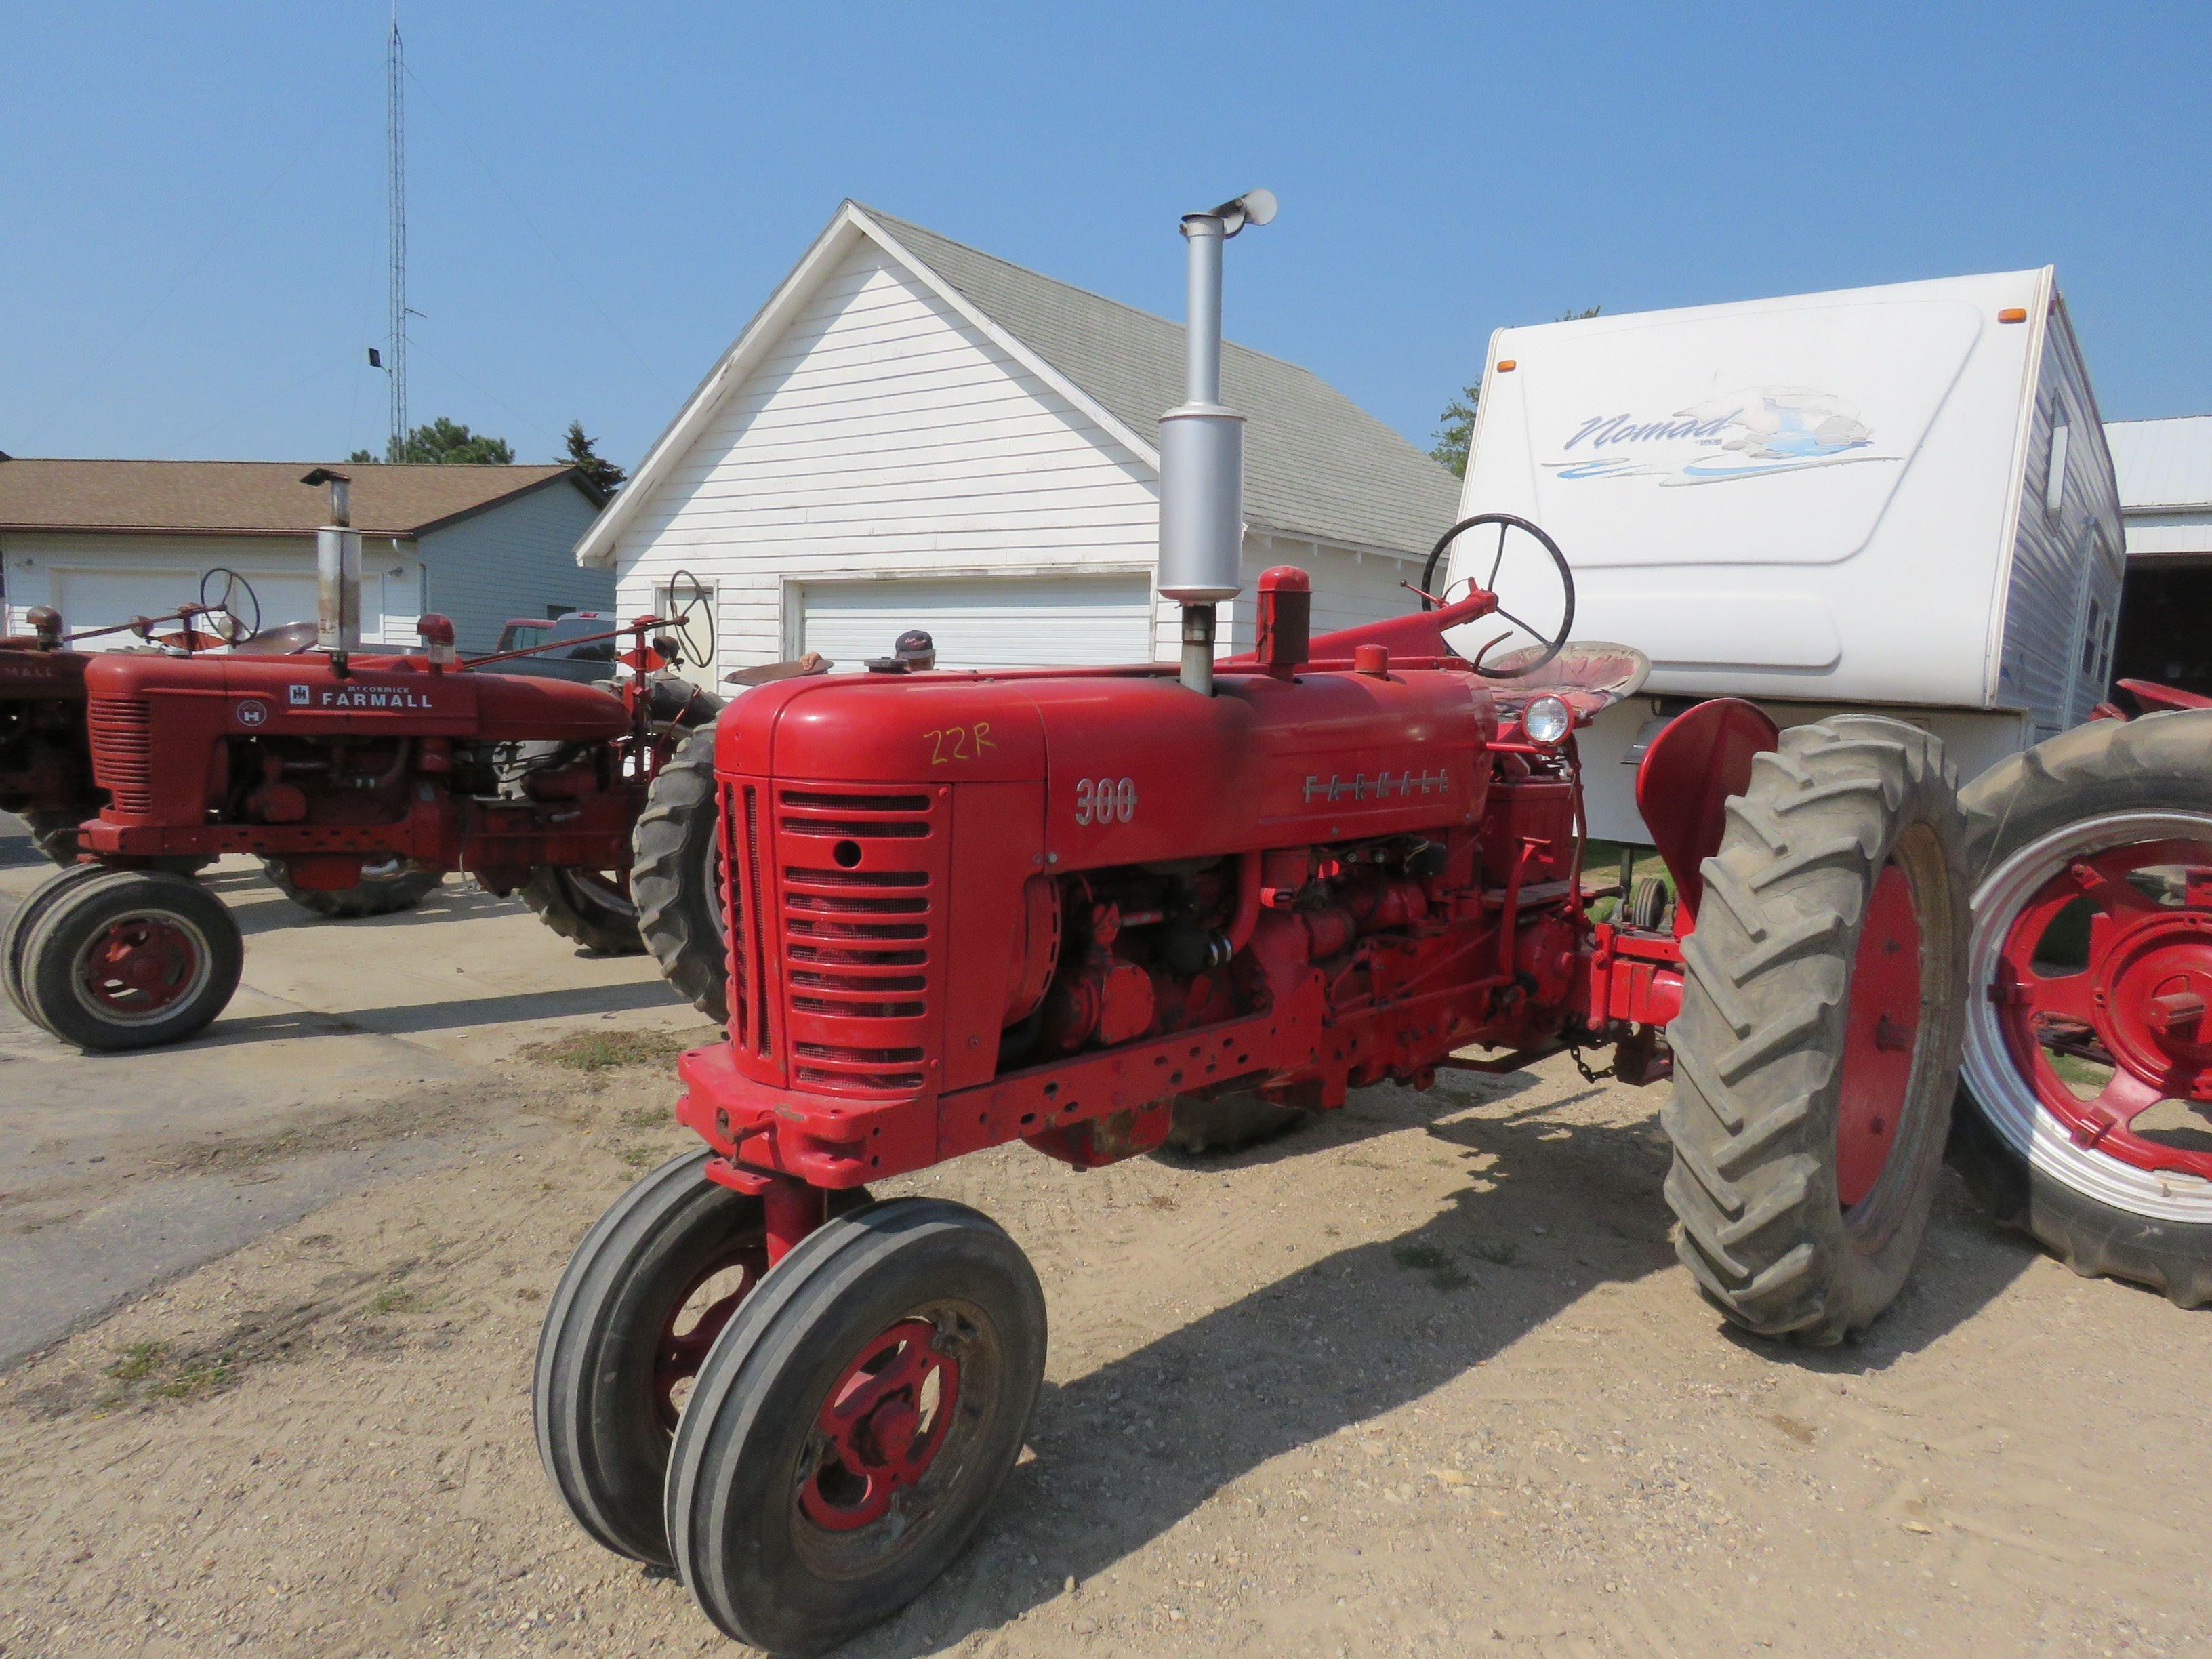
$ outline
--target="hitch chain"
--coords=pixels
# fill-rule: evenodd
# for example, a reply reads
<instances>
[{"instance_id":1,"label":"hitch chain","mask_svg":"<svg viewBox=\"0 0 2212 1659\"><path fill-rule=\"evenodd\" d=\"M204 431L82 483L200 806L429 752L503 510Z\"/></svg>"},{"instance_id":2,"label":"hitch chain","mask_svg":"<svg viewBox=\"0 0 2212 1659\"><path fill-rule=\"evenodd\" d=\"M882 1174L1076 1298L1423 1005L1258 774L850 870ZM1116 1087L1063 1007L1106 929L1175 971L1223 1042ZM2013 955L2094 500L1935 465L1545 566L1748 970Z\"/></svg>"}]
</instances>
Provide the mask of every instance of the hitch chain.
<instances>
[{"instance_id":1,"label":"hitch chain","mask_svg":"<svg viewBox=\"0 0 2212 1659\"><path fill-rule=\"evenodd\" d=\"M1582 1048L1570 1044L1567 1050L1571 1059L1584 1081L1594 1084L1618 1076L1618 1059L1601 1070L1592 1068L1583 1058Z\"/></svg>"}]
</instances>

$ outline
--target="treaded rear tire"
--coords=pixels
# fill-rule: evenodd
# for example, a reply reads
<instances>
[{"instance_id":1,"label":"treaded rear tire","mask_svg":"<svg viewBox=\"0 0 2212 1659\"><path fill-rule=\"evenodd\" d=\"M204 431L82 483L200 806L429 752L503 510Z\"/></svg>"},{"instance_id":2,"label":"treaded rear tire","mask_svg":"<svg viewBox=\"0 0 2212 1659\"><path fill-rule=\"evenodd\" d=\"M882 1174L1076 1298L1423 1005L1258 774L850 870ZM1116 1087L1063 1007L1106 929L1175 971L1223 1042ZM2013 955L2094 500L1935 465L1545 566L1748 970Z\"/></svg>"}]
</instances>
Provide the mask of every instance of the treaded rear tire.
<instances>
[{"instance_id":1,"label":"treaded rear tire","mask_svg":"<svg viewBox=\"0 0 2212 1659\"><path fill-rule=\"evenodd\" d=\"M314 914L330 919L355 919L393 914L413 908L442 883L443 872L416 867L408 860L396 860L403 866L392 874L372 876L366 872L354 887L336 890L307 890L295 884L283 860L261 860L265 877L293 902Z\"/></svg>"},{"instance_id":2,"label":"treaded rear tire","mask_svg":"<svg viewBox=\"0 0 2212 1659\"><path fill-rule=\"evenodd\" d=\"M1978 896L1996 868L2035 842L2071 825L2124 812L2212 812L2212 709L2154 713L2134 720L2098 720L2061 734L2001 763L1969 785L1960 798L1967 816L1967 860ZM1964 1079L1948 1156L1993 1219L2027 1234L2081 1275L2112 1277L2152 1286L2184 1308L2212 1304L2212 1221L2199 1224L2140 1213L2089 1196L2063 1178L2063 1158L2033 1157L2030 1149L1996 1125Z\"/></svg>"},{"instance_id":3,"label":"treaded rear tire","mask_svg":"<svg viewBox=\"0 0 2212 1659\"><path fill-rule=\"evenodd\" d=\"M641 954L646 949L634 906L618 903L595 883L585 879L575 872L558 866L539 866L520 891L526 903L553 932L590 950L617 956Z\"/></svg>"},{"instance_id":4,"label":"treaded rear tire","mask_svg":"<svg viewBox=\"0 0 2212 1659\"><path fill-rule=\"evenodd\" d=\"M1961 816L1939 742L1918 729L1877 716L1846 715L1784 732L1778 750L1757 757L1746 793L1729 799L1721 850L1705 861L1697 928L1686 940L1683 1011L1669 1030L1676 1083L1662 1117L1675 1153L1665 1185L1679 1254L1705 1294L1731 1321L1759 1334L1824 1346L1862 1332L1900 1291L1923 1234L1943 1152L1959 1063L1966 927ZM1839 1194L1838 1139L1850 990L1875 884L1892 860L1905 873L1917 914L1919 1012L1907 1082L1886 1158L1870 1190L1847 1212Z\"/></svg>"},{"instance_id":5,"label":"treaded rear tire","mask_svg":"<svg viewBox=\"0 0 2212 1659\"><path fill-rule=\"evenodd\" d=\"M719 877L719 799L714 781L715 726L711 723L691 731L655 776L633 833L631 886L643 939L671 985L701 1012L720 1024L728 1022L726 943L722 920L726 901Z\"/></svg>"}]
</instances>

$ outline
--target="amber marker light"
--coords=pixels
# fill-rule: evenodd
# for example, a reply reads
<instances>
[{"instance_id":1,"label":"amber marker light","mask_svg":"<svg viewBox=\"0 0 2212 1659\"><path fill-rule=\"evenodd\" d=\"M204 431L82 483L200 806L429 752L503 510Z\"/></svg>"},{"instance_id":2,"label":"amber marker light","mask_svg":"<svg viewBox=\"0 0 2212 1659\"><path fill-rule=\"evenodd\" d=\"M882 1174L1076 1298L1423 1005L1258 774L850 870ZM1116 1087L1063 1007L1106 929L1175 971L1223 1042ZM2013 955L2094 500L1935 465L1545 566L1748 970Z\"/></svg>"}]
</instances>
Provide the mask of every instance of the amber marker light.
<instances>
[{"instance_id":1,"label":"amber marker light","mask_svg":"<svg viewBox=\"0 0 2212 1659\"><path fill-rule=\"evenodd\" d=\"M2015 324L2026 321L2027 312L2024 307L2013 307L2001 309L1997 313L1997 320L2002 324Z\"/></svg>"},{"instance_id":2,"label":"amber marker light","mask_svg":"<svg viewBox=\"0 0 2212 1659\"><path fill-rule=\"evenodd\" d=\"M1511 372L1517 367L1517 360L1507 359L1499 361L1497 366L1497 371L1500 373Z\"/></svg>"}]
</instances>

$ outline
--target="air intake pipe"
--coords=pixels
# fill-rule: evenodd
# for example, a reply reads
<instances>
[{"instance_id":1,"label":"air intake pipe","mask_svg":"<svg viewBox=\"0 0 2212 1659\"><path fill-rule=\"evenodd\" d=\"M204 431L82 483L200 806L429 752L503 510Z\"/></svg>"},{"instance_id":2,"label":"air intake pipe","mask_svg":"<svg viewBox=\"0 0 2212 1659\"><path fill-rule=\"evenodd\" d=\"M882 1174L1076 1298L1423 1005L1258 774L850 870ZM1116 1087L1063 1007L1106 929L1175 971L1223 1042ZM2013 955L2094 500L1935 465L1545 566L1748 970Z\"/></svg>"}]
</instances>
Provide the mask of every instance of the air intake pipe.
<instances>
[{"instance_id":1,"label":"air intake pipe","mask_svg":"<svg viewBox=\"0 0 2212 1659\"><path fill-rule=\"evenodd\" d=\"M1276 215L1276 200L1267 190L1255 190L1210 210L1183 216L1181 228L1187 243L1186 401L1162 416L1159 427L1161 477L1158 591L1182 605L1181 683L1196 691L1211 696L1217 604L1240 592L1239 558L1243 530L1243 417L1221 403L1222 245L1248 224L1265 225Z\"/></svg>"}]
</instances>

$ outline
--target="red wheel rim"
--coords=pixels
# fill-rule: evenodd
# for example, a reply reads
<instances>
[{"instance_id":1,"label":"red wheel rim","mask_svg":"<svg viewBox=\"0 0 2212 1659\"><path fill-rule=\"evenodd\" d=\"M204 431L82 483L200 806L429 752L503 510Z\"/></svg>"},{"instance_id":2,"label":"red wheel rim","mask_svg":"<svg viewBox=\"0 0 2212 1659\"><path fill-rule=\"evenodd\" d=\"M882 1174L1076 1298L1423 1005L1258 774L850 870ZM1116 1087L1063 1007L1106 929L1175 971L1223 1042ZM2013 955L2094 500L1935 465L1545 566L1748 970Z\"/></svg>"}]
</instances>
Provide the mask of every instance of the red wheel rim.
<instances>
[{"instance_id":1,"label":"red wheel rim","mask_svg":"<svg viewBox=\"0 0 2212 1659\"><path fill-rule=\"evenodd\" d=\"M940 1449L955 1415L960 1382L959 1362L934 1346L939 1332L929 1319L902 1318L864 1346L833 1383L819 1412L799 1496L800 1509L810 1520L830 1530L851 1531L879 1519L888 1511L896 1492L920 1482Z\"/></svg>"},{"instance_id":2,"label":"red wheel rim","mask_svg":"<svg viewBox=\"0 0 2212 1659\"><path fill-rule=\"evenodd\" d=\"M1990 988L2007 1052L2044 1110L2057 1119L2076 1145L2148 1171L2182 1173L2212 1181L2212 1152L2177 1147L2136 1132L2142 1114L2163 1100L2212 1103L2212 845L2187 840L2162 840L2114 848L2075 858L2043 884L2014 917L2002 943L1996 983ZM2079 965L2039 957L2052 925L2069 908L2087 914L2085 961ZM2065 1056L2112 1071L2094 1096L2085 1099L2070 1087L2056 1063ZM2160 872L2178 870L2178 883Z\"/></svg>"},{"instance_id":3,"label":"red wheel rim","mask_svg":"<svg viewBox=\"0 0 2212 1659\"><path fill-rule=\"evenodd\" d=\"M1911 884L1901 866L1893 862L1882 869L1870 896L1850 979L1837 1121L1837 1179L1838 1203L1847 1210L1864 1200L1876 1187L1895 1146L1912 1072L1920 1021L1920 926Z\"/></svg>"},{"instance_id":4,"label":"red wheel rim","mask_svg":"<svg viewBox=\"0 0 2212 1659\"><path fill-rule=\"evenodd\" d=\"M684 1407L678 1391L696 1377L714 1341L744 1297L755 1289L769 1267L765 1237L757 1236L738 1243L713 1257L686 1282L663 1322L656 1346L653 1378L653 1406L662 1428L672 1435ZM717 1278L734 1272L741 1275L701 1305L696 1299Z\"/></svg>"},{"instance_id":5,"label":"red wheel rim","mask_svg":"<svg viewBox=\"0 0 2212 1659\"><path fill-rule=\"evenodd\" d=\"M191 994L202 976L204 946L196 933L161 915L138 914L118 917L91 939L77 958L76 975L80 989L88 1005L109 1015L136 1020L156 1015Z\"/></svg>"}]
</instances>

